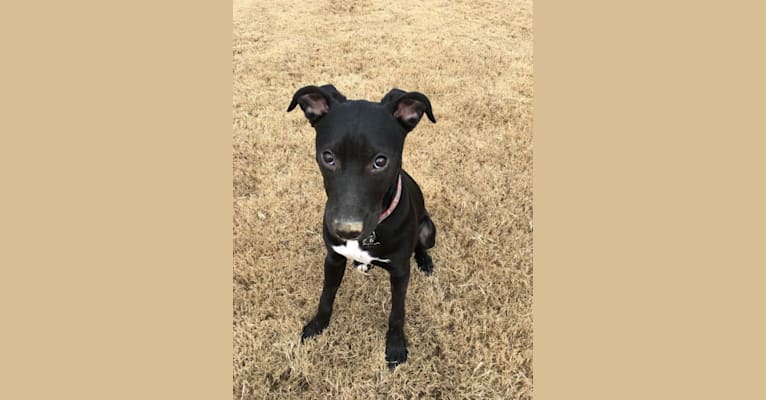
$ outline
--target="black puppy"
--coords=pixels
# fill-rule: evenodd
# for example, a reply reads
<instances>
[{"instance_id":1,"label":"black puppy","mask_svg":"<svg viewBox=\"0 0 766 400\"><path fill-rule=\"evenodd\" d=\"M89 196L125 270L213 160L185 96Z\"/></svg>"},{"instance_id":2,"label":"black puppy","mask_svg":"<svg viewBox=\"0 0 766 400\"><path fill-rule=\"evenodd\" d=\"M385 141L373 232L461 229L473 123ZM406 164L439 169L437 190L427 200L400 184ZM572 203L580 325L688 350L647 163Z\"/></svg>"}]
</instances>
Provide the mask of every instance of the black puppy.
<instances>
[{"instance_id":1,"label":"black puppy","mask_svg":"<svg viewBox=\"0 0 766 400\"><path fill-rule=\"evenodd\" d=\"M318 86L306 86L295 93L287 111L293 110L298 104L316 131L316 159L322 173L327 197L323 221L323 237L328 251L324 263L324 284L316 316L303 328L302 340L319 334L329 323L337 290L343 278L347 259L353 260L357 269L365 273L374 265L382 267L390 273L392 296L392 307L386 339L386 360L391 368L407 360L406 338L404 332L405 300L410 274L410 258L413 252L419 269L430 275L433 270L433 263L426 250L434 246L436 230L425 207L422 192L414 180L401 168L403 147L407 133L415 127L425 112L430 121L436 123L429 100L424 94L393 89L378 103L361 100L348 100L331 85Z\"/></svg>"}]
</instances>

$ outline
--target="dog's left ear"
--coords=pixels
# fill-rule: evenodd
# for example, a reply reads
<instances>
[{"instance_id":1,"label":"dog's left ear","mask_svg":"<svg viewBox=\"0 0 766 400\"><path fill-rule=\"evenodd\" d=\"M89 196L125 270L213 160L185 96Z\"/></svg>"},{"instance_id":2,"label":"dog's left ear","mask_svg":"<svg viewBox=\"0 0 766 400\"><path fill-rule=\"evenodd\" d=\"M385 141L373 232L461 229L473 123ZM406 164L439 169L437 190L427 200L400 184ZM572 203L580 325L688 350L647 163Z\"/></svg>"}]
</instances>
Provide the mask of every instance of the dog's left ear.
<instances>
[{"instance_id":1,"label":"dog's left ear","mask_svg":"<svg viewBox=\"0 0 766 400\"><path fill-rule=\"evenodd\" d=\"M392 114L399 122L402 127L408 132L415 128L422 117L424 112L432 123L436 122L428 97L421 93L417 92L406 92L402 90L394 88L384 96L381 102Z\"/></svg>"}]
</instances>

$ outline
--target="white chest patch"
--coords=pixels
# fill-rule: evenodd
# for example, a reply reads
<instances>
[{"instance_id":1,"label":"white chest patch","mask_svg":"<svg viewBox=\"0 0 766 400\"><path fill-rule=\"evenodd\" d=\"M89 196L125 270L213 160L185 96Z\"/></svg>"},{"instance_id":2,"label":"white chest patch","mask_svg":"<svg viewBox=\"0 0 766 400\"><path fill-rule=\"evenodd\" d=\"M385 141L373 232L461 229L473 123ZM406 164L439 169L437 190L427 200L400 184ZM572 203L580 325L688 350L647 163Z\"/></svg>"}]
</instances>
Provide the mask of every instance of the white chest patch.
<instances>
[{"instance_id":1,"label":"white chest patch","mask_svg":"<svg viewBox=\"0 0 766 400\"><path fill-rule=\"evenodd\" d=\"M351 259L365 265L369 265L373 261L384 262L389 263L390 259L382 259L371 256L368 252L360 249L358 241L346 241L345 245L332 246L332 249L337 253L349 259Z\"/></svg>"}]
</instances>

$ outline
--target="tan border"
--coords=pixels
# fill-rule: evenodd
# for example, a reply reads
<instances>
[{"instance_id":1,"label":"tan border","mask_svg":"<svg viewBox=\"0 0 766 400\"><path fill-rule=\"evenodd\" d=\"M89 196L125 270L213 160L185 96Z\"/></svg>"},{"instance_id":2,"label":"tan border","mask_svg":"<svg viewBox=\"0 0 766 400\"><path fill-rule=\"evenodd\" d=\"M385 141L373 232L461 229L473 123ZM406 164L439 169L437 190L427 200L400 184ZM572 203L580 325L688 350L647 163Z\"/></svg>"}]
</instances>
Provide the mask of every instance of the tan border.
<instances>
[{"instance_id":1,"label":"tan border","mask_svg":"<svg viewBox=\"0 0 766 400\"><path fill-rule=\"evenodd\" d=\"M2 6L0 29L3 52L0 163L2 176L0 278L2 329L0 345L0 398L149 399L218 399L231 397L231 5L225 1L205 4L178 1L107 4L100 2L75 2Z\"/></svg>"},{"instance_id":2,"label":"tan border","mask_svg":"<svg viewBox=\"0 0 766 400\"><path fill-rule=\"evenodd\" d=\"M689 2L535 2L535 10L535 344L535 398L540 399L718 399L766 398L762 383L764 322L764 203L764 93L763 10L743 9L741 4Z\"/></svg>"},{"instance_id":3,"label":"tan border","mask_svg":"<svg viewBox=\"0 0 766 400\"><path fill-rule=\"evenodd\" d=\"M1 398L227 398L230 394L230 86L230 4L224 3L197 8L189 2L151 3L105 10L94 5L32 4L3 12L2 168L3 196L0 306L3 318ZM535 398L576 398L762 398L763 322L763 185L763 105L762 10L706 6L696 2L623 5L539 2L535 6L536 42L535 259Z\"/></svg>"}]
</instances>

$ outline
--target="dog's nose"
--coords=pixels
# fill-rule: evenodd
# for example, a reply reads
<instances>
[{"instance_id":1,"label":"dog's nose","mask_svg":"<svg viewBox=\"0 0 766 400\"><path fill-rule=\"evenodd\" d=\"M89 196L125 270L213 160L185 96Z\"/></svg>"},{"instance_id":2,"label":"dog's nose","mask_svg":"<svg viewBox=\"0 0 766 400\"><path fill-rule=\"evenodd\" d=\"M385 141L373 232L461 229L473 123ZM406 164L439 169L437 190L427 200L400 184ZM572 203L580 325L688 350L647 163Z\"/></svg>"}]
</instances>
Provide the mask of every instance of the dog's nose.
<instances>
[{"instance_id":1,"label":"dog's nose","mask_svg":"<svg viewBox=\"0 0 766 400\"><path fill-rule=\"evenodd\" d=\"M336 233L340 238L350 240L355 239L362 233L363 227L363 221L336 220L333 223L333 227Z\"/></svg>"}]
</instances>

